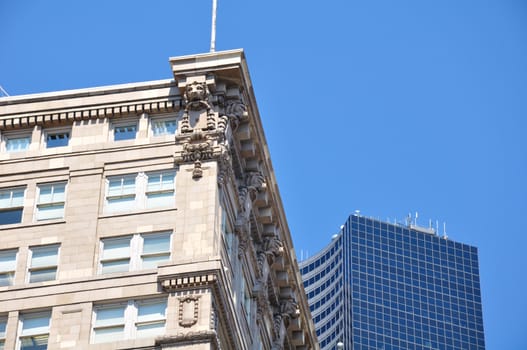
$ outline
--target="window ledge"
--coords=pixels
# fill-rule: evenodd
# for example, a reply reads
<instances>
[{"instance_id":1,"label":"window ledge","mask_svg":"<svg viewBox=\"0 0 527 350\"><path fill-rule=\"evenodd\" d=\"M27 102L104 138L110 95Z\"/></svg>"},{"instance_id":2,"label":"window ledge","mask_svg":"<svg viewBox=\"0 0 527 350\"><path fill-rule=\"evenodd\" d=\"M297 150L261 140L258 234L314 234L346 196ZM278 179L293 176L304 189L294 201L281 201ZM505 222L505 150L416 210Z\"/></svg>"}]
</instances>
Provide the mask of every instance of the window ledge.
<instances>
[{"instance_id":1,"label":"window ledge","mask_svg":"<svg viewBox=\"0 0 527 350\"><path fill-rule=\"evenodd\" d=\"M28 223L21 223L5 225L1 225L0 227L0 231L6 230L19 229L30 227L35 227L53 225L64 224L67 222L63 219L52 219L54 220L49 220L36 222Z\"/></svg>"},{"instance_id":2,"label":"window ledge","mask_svg":"<svg viewBox=\"0 0 527 350\"><path fill-rule=\"evenodd\" d=\"M98 217L98 219L112 218L116 217L120 217L133 216L138 215L155 213L160 212L164 212L177 211L178 209L174 207L169 207L171 208L162 208L150 209L136 210L123 212L115 213L109 213L103 214Z\"/></svg>"}]
</instances>

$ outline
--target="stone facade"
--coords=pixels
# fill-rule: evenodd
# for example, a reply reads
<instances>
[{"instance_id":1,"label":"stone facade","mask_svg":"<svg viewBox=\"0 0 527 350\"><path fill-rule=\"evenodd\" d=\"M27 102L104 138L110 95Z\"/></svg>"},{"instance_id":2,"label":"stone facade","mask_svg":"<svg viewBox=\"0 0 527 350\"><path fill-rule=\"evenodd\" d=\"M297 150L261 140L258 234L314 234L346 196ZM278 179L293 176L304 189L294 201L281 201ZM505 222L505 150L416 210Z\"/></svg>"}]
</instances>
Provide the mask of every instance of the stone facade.
<instances>
[{"instance_id":1,"label":"stone facade","mask_svg":"<svg viewBox=\"0 0 527 350\"><path fill-rule=\"evenodd\" d=\"M0 104L0 341L6 349L35 348L70 349L318 349L317 342L243 52L236 50L169 59L175 79L88 89L2 98Z\"/></svg>"}]
</instances>

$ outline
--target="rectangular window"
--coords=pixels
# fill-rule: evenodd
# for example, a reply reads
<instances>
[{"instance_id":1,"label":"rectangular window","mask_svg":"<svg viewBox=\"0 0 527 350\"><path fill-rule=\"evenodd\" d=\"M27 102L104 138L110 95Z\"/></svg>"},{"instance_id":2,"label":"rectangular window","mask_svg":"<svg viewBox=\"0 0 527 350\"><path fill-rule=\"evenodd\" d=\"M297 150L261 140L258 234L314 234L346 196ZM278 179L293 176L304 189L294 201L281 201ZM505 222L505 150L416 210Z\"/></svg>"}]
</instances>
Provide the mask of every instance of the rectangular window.
<instances>
[{"instance_id":1,"label":"rectangular window","mask_svg":"<svg viewBox=\"0 0 527 350\"><path fill-rule=\"evenodd\" d=\"M166 314L167 300L146 300L136 302L137 310L137 319L135 323L135 326L137 338L154 337L164 333L166 318Z\"/></svg>"},{"instance_id":2,"label":"rectangular window","mask_svg":"<svg viewBox=\"0 0 527 350\"><path fill-rule=\"evenodd\" d=\"M147 174L147 187L145 192L146 196L146 208L152 208L165 207L174 205L175 179L175 174L172 170L171 172L153 173Z\"/></svg>"},{"instance_id":3,"label":"rectangular window","mask_svg":"<svg viewBox=\"0 0 527 350\"><path fill-rule=\"evenodd\" d=\"M51 148L67 146L69 142L70 135L69 132L58 132L54 133L47 133L46 136L46 146L47 148Z\"/></svg>"},{"instance_id":4,"label":"rectangular window","mask_svg":"<svg viewBox=\"0 0 527 350\"><path fill-rule=\"evenodd\" d=\"M137 138L136 137L137 131L137 124L133 123L135 124L122 125L118 125L114 126L114 141L128 140Z\"/></svg>"},{"instance_id":5,"label":"rectangular window","mask_svg":"<svg viewBox=\"0 0 527 350\"><path fill-rule=\"evenodd\" d=\"M19 350L43 350L47 349L49 335L51 312L46 312L44 313L26 314L21 315L20 321L21 323L21 328L19 340L20 345Z\"/></svg>"},{"instance_id":6,"label":"rectangular window","mask_svg":"<svg viewBox=\"0 0 527 350\"><path fill-rule=\"evenodd\" d=\"M36 207L37 209L36 218L38 221L43 220L60 219L64 217L65 193L66 183L55 183L53 184L42 184L38 185L39 194Z\"/></svg>"},{"instance_id":7,"label":"rectangular window","mask_svg":"<svg viewBox=\"0 0 527 350\"><path fill-rule=\"evenodd\" d=\"M171 232L161 232L157 233L140 234L117 237L105 238L101 240L100 274L121 272L125 272L142 269L152 269L157 267L160 262L170 261L171 251Z\"/></svg>"},{"instance_id":8,"label":"rectangular window","mask_svg":"<svg viewBox=\"0 0 527 350\"><path fill-rule=\"evenodd\" d=\"M107 177L107 182L105 208L105 213L116 213L134 210L150 209L172 207L175 205L175 170L146 173L141 172L139 173L114 176Z\"/></svg>"},{"instance_id":9,"label":"rectangular window","mask_svg":"<svg viewBox=\"0 0 527 350\"><path fill-rule=\"evenodd\" d=\"M132 236L128 236L124 237L102 239L102 252L100 261L101 271L102 274L121 272L126 272L130 270L130 245Z\"/></svg>"},{"instance_id":10,"label":"rectangular window","mask_svg":"<svg viewBox=\"0 0 527 350\"><path fill-rule=\"evenodd\" d=\"M18 152L28 150L31 140L30 136L22 136L20 137L7 137L6 140L6 151L9 152Z\"/></svg>"},{"instance_id":11,"label":"rectangular window","mask_svg":"<svg viewBox=\"0 0 527 350\"><path fill-rule=\"evenodd\" d=\"M132 175L118 176L108 178L107 187L107 193L106 198L107 208L109 212L118 212L130 210L136 206L135 202L136 198L136 174Z\"/></svg>"},{"instance_id":12,"label":"rectangular window","mask_svg":"<svg viewBox=\"0 0 527 350\"><path fill-rule=\"evenodd\" d=\"M103 305L95 307L94 312L94 319L92 343L98 343L109 342L121 340L149 337L155 337L164 333L166 320L166 308L167 304L166 299L151 299L145 300L129 301L125 303L110 305Z\"/></svg>"},{"instance_id":13,"label":"rectangular window","mask_svg":"<svg viewBox=\"0 0 527 350\"><path fill-rule=\"evenodd\" d=\"M145 234L141 235L143 246L142 244L141 265L142 269L147 269L156 268L160 262L170 261L171 243L171 232L163 232L165 233L149 234Z\"/></svg>"},{"instance_id":14,"label":"rectangular window","mask_svg":"<svg viewBox=\"0 0 527 350\"><path fill-rule=\"evenodd\" d=\"M44 246L30 247L30 251L29 278L29 283L55 280L57 271L59 244Z\"/></svg>"},{"instance_id":15,"label":"rectangular window","mask_svg":"<svg viewBox=\"0 0 527 350\"><path fill-rule=\"evenodd\" d=\"M153 119L151 123L152 129L153 136L171 135L175 134L177 129L177 122L176 118L171 118L169 119Z\"/></svg>"},{"instance_id":16,"label":"rectangular window","mask_svg":"<svg viewBox=\"0 0 527 350\"><path fill-rule=\"evenodd\" d=\"M25 193L25 187L19 187L17 188L4 189L0 190L0 225L19 223L22 221L23 206Z\"/></svg>"},{"instance_id":17,"label":"rectangular window","mask_svg":"<svg viewBox=\"0 0 527 350\"><path fill-rule=\"evenodd\" d=\"M13 282L16 269L16 261L18 250L16 249L12 249L10 250L6 250L0 251L0 286L8 286L13 285Z\"/></svg>"},{"instance_id":18,"label":"rectangular window","mask_svg":"<svg viewBox=\"0 0 527 350\"><path fill-rule=\"evenodd\" d=\"M96 343L116 341L124 339L125 321L125 312L127 305L125 304L120 304L116 305L110 305L96 308L95 313L95 320L93 330L93 342Z\"/></svg>"},{"instance_id":19,"label":"rectangular window","mask_svg":"<svg viewBox=\"0 0 527 350\"><path fill-rule=\"evenodd\" d=\"M7 319L4 317L0 317L0 350L4 350L4 349L6 334Z\"/></svg>"}]
</instances>

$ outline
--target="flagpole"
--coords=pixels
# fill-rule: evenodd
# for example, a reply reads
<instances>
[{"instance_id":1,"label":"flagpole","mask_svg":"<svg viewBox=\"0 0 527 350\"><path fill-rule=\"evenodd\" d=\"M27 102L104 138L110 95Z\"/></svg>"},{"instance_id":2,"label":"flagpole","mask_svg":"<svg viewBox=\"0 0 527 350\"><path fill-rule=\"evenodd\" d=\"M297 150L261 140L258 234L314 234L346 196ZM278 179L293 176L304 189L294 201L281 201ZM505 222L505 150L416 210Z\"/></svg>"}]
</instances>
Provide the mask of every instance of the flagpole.
<instances>
[{"instance_id":1,"label":"flagpole","mask_svg":"<svg viewBox=\"0 0 527 350\"><path fill-rule=\"evenodd\" d=\"M217 4L217 0L212 0L212 20L211 33L210 52L215 52L216 31L216 20Z\"/></svg>"}]
</instances>

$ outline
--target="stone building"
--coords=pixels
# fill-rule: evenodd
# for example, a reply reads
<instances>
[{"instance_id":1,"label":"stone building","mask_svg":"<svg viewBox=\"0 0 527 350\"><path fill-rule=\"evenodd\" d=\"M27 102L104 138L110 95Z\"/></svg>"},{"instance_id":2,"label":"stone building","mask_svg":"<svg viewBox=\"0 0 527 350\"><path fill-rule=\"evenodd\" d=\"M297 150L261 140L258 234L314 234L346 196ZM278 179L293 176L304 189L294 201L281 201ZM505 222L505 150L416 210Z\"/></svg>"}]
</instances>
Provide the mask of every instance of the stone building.
<instances>
[{"instance_id":1,"label":"stone building","mask_svg":"<svg viewBox=\"0 0 527 350\"><path fill-rule=\"evenodd\" d=\"M169 59L175 79L0 98L0 349L319 349L291 240L243 51L234 50Z\"/></svg>"}]
</instances>

